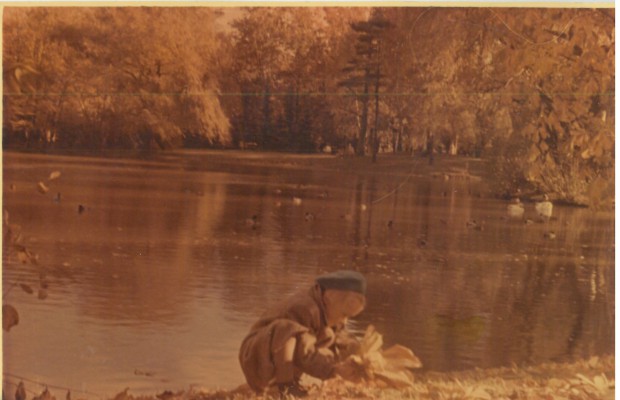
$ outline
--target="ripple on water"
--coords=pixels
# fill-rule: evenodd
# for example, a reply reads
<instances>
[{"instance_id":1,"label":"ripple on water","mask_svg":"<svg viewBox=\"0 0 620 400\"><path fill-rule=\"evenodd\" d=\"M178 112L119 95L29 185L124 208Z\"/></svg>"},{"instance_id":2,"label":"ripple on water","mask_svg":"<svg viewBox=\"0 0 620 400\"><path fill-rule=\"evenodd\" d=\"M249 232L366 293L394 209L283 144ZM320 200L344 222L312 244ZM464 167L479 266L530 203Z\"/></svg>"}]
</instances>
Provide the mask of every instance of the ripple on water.
<instances>
[{"instance_id":1,"label":"ripple on water","mask_svg":"<svg viewBox=\"0 0 620 400\"><path fill-rule=\"evenodd\" d=\"M238 346L251 325L266 308L307 285L320 273L343 268L356 268L368 277L368 307L351 325L360 334L370 322L383 334L386 345L398 343L411 347L429 370L448 370L534 362L612 352L614 340L613 214L561 207L554 208L555 219L546 224L526 224L505 219L505 202L471 197L468 190L477 184L414 177L394 195L384 196L400 184L403 176L368 176L357 172L309 171L299 166L266 164L264 160L229 159L220 155L214 160L198 151L139 161L63 157L8 155L4 163L4 181L16 184L17 191L4 193L4 207L9 210L12 222L21 225L29 247L40 255L40 266L6 264L3 269L4 283L16 281L37 285L40 270L44 270L49 281L48 297L42 301L16 287L7 298L20 310L20 324L4 335L4 370L46 382L111 395L129 386L133 393L152 393L192 386L233 388L244 380L237 362ZM37 192L34 184L54 170L63 172L49 190L63 193L60 203ZM245 221L253 215L259 216L261 224L253 230ZM543 236L549 230L556 232L554 241ZM86 212L77 213L78 203L86 206Z\"/></svg>"}]
</instances>

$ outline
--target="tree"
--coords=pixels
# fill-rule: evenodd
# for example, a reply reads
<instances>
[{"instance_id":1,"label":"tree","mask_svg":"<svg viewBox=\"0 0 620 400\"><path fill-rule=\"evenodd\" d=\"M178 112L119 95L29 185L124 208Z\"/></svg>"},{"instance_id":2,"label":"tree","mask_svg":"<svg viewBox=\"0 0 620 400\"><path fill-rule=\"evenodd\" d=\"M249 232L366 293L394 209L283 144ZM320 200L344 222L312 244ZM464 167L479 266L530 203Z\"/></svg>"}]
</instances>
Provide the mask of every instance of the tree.
<instances>
[{"instance_id":1,"label":"tree","mask_svg":"<svg viewBox=\"0 0 620 400\"><path fill-rule=\"evenodd\" d=\"M614 155L614 63L613 17L600 10L559 10L543 13L532 9L526 14L519 12L497 15L507 29L528 34L512 34L507 37L507 44L497 55L501 58L500 71L505 74L505 88L516 95L502 97L503 106L510 109L516 136L521 137L524 158L517 170L530 188L545 193L550 193L569 202L584 204L596 203L614 191L610 179L613 175Z\"/></svg>"},{"instance_id":2,"label":"tree","mask_svg":"<svg viewBox=\"0 0 620 400\"><path fill-rule=\"evenodd\" d=\"M10 67L5 74L12 92L4 92L6 136L11 140L24 136L22 127L35 132L37 142L45 144L48 137L53 138L55 146L96 148L119 147L140 148L180 146L191 137L209 145L226 145L229 141L229 124L219 105L218 85L208 67L215 56L211 38L214 14L211 9L107 8L10 8L5 14L5 65L27 67L37 79L11 79L24 76L18 69ZM15 91L20 82L24 88ZM28 118L36 122L28 124Z\"/></svg>"},{"instance_id":3,"label":"tree","mask_svg":"<svg viewBox=\"0 0 620 400\"><path fill-rule=\"evenodd\" d=\"M613 185L608 184L613 171L614 83L614 17L612 10L561 9L409 8L403 12L387 11L395 26L390 38L389 73L389 90L407 95L389 97L390 108L396 110L402 106L420 143L427 132L435 132L445 137L445 149L494 158L497 162L495 170L507 172L497 176L509 193L517 190L549 193L570 202L582 204L596 202L595 198L613 197Z\"/></svg>"},{"instance_id":4,"label":"tree","mask_svg":"<svg viewBox=\"0 0 620 400\"><path fill-rule=\"evenodd\" d=\"M227 84L231 92L239 93L239 100L229 106L234 109L235 133L241 143L250 142L261 148L272 148L293 151L315 151L334 138L337 114L332 106L339 101L328 94L333 84L333 71L339 59L344 31L340 25L332 25L359 15L359 11L339 8L250 8L247 13L233 23L234 31L231 38L232 59L229 67L235 79L230 79Z\"/></svg>"},{"instance_id":5,"label":"tree","mask_svg":"<svg viewBox=\"0 0 620 400\"><path fill-rule=\"evenodd\" d=\"M234 33L234 46L233 51L236 56L234 61L233 70L236 77L242 98L242 122L240 127L241 131L242 142L253 142L262 147L272 140L273 114L272 97L279 78L278 73L280 69L285 68L291 61L291 56L286 38L287 23L282 12L272 8L250 8L246 15L233 23Z\"/></svg>"},{"instance_id":6,"label":"tree","mask_svg":"<svg viewBox=\"0 0 620 400\"><path fill-rule=\"evenodd\" d=\"M359 134L356 149L356 154L361 156L365 155L366 137L368 125L369 105L371 90L375 101L374 126L371 131L370 145L373 161L376 161L376 156L378 151L379 91L385 77L382 73L382 65L383 61L382 48L386 30L392 26L384 17L379 9L374 9L369 20L351 23L351 28L357 35L355 46L355 57L349 61L347 66L342 70L347 76L340 82L340 86L345 87L354 94L356 102L361 101Z\"/></svg>"}]
</instances>

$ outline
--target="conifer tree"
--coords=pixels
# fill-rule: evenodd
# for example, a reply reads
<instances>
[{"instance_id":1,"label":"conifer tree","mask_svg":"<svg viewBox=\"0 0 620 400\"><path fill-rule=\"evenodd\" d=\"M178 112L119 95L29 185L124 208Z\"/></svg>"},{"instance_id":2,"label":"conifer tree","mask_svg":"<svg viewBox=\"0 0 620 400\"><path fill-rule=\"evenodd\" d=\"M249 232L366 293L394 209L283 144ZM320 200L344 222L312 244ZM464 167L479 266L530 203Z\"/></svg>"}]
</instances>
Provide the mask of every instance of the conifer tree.
<instances>
[{"instance_id":1,"label":"conifer tree","mask_svg":"<svg viewBox=\"0 0 620 400\"><path fill-rule=\"evenodd\" d=\"M379 90L384 84L385 75L382 74L382 45L384 41L386 30L392 27L391 23L385 19L379 9L374 9L369 20L351 23L351 29L356 33L355 54L343 71L346 77L338 84L353 93L357 101L361 102L359 134L356 145L356 154L360 156L365 155L366 142L370 101L372 95L374 98L374 125L371 130L370 145L374 162L378 151L378 138L377 133L379 113Z\"/></svg>"}]
</instances>

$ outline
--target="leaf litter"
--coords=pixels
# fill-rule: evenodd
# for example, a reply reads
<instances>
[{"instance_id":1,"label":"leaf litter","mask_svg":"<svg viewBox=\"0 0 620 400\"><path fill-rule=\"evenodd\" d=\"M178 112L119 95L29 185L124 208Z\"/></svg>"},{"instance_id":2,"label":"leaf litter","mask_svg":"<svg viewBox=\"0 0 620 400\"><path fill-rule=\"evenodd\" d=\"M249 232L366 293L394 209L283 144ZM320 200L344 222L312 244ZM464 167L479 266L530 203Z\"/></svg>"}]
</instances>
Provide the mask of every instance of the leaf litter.
<instances>
[{"instance_id":1,"label":"leaf litter","mask_svg":"<svg viewBox=\"0 0 620 400\"><path fill-rule=\"evenodd\" d=\"M53 180L59 178L61 176L61 172L59 171L54 171L52 172L51 172L49 177L48 180Z\"/></svg>"},{"instance_id":2,"label":"leaf litter","mask_svg":"<svg viewBox=\"0 0 620 400\"><path fill-rule=\"evenodd\" d=\"M301 382L309 388L308 400L371 399L400 399L445 400L451 399L468 400L512 400L523 399L548 400L615 399L615 359L613 355L597 356L572 362L551 362L523 367L518 366L483 369L478 368L456 372L410 371L422 367L422 362L407 348L398 344L383 350L383 337L370 325L364 334L359 351L350 357L363 371L364 377L356 381L347 380L339 376L323 381L303 378ZM272 393L257 395L245 384L233 390L209 390L192 388L186 391L173 392L169 390L155 396L133 396L127 389L115 396L113 400L259 400L282 399L279 395Z\"/></svg>"},{"instance_id":3,"label":"leaf litter","mask_svg":"<svg viewBox=\"0 0 620 400\"><path fill-rule=\"evenodd\" d=\"M354 383L339 377L327 380L318 384L313 384L306 399L311 400L365 399L388 400L420 399L445 400L451 399L466 400L516 400L521 399L548 400L615 399L614 356L604 356L568 363L549 363L523 368L514 367L506 368L478 369L448 373L430 372L415 374L411 387L399 389L380 387L370 382ZM193 389L175 392L169 390L155 396L135 396L126 390L111 398L115 400L263 400L279 399L274 395L256 395L245 384L233 390L203 390Z\"/></svg>"},{"instance_id":4,"label":"leaf litter","mask_svg":"<svg viewBox=\"0 0 620 400\"><path fill-rule=\"evenodd\" d=\"M396 399L446 400L450 399L469 400L512 400L525 399L548 400L615 399L615 359L613 355L598 356L567 363L550 362L524 367L517 366L483 369L477 368L469 370L452 372L411 372L411 369L421 368L422 362L405 346L396 345L383 350L383 338L372 325L366 329L359 351L350 357L364 369L365 377L357 382L346 380L339 376L325 381L301 379L309 390L307 400L372 399L381 400ZM132 395L129 387L112 397L99 397L115 400L255 400L295 399L293 397L270 393L257 395L244 383L234 390L213 390L192 388L175 392L168 390L156 395ZM3 312L5 331L18 322L17 312L10 306L4 305ZM56 400L46 388L40 395L32 398L39 400ZM134 374L150 376L155 374L135 369ZM14 320L7 321L7 315ZM397 374L407 371L402 375Z\"/></svg>"},{"instance_id":5,"label":"leaf litter","mask_svg":"<svg viewBox=\"0 0 620 400\"><path fill-rule=\"evenodd\" d=\"M414 378L410 369L421 368L423 363L414 354L410 349L397 344L385 350L382 349L383 345L383 338L381 334L377 332L373 325L369 325L360 343L360 348L357 354L350 356L350 359L361 368L364 382L372 384L378 387L405 388L413 386Z\"/></svg>"}]
</instances>

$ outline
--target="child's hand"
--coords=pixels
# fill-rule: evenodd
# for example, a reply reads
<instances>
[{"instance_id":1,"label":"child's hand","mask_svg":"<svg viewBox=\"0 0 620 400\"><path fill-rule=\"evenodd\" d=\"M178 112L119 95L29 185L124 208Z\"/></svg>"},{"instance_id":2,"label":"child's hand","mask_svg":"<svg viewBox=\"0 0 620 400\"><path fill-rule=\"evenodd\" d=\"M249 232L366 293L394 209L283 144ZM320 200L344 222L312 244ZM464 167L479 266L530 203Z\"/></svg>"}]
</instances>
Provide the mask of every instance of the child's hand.
<instances>
[{"instance_id":1,"label":"child's hand","mask_svg":"<svg viewBox=\"0 0 620 400\"><path fill-rule=\"evenodd\" d=\"M336 338L335 346L339 353L337 353L341 360L345 359L352 355L357 355L360 353L361 345L359 341L352 336L341 335Z\"/></svg>"},{"instance_id":2,"label":"child's hand","mask_svg":"<svg viewBox=\"0 0 620 400\"><path fill-rule=\"evenodd\" d=\"M334 375L337 375L346 380L357 383L366 378L366 374L365 370L363 366L355 362L352 358L349 358L344 361L340 362L334 366Z\"/></svg>"},{"instance_id":3,"label":"child's hand","mask_svg":"<svg viewBox=\"0 0 620 400\"><path fill-rule=\"evenodd\" d=\"M320 347L331 347L334 343L336 339L335 333L334 332L332 328L328 327L327 327L320 331L317 335L317 342L315 346Z\"/></svg>"}]
</instances>

